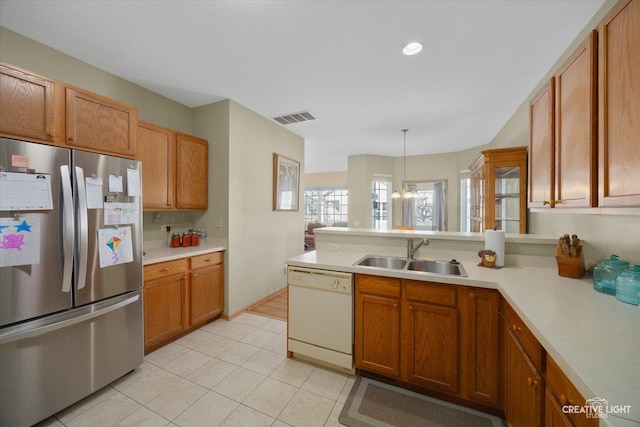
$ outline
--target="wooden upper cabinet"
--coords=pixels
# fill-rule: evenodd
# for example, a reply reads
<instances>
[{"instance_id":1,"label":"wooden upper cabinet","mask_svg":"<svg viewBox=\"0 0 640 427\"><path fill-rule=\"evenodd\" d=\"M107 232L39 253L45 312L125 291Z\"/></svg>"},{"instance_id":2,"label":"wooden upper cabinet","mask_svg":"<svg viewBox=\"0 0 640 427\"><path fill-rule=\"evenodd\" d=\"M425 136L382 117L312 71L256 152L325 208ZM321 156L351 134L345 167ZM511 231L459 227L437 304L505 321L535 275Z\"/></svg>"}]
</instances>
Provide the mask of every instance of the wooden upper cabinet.
<instances>
[{"instance_id":1,"label":"wooden upper cabinet","mask_svg":"<svg viewBox=\"0 0 640 427\"><path fill-rule=\"evenodd\" d=\"M176 194L176 207L179 209L206 210L208 207L208 142L202 139L184 134L178 133L177 138Z\"/></svg>"},{"instance_id":2,"label":"wooden upper cabinet","mask_svg":"<svg viewBox=\"0 0 640 427\"><path fill-rule=\"evenodd\" d=\"M538 207L553 207L554 201L554 160L554 101L555 81L553 78L542 88L530 102L530 136L529 159L529 179L528 204L529 208Z\"/></svg>"},{"instance_id":3,"label":"wooden upper cabinet","mask_svg":"<svg viewBox=\"0 0 640 427\"><path fill-rule=\"evenodd\" d=\"M572 207L597 207L597 123L596 119L597 109L597 34L594 30L555 74L555 189L553 206L557 208Z\"/></svg>"},{"instance_id":4,"label":"wooden upper cabinet","mask_svg":"<svg viewBox=\"0 0 640 427\"><path fill-rule=\"evenodd\" d=\"M67 87L66 92L66 143L74 148L82 149L127 157L134 157L136 152L137 120L137 108L90 92L75 88Z\"/></svg>"},{"instance_id":5,"label":"wooden upper cabinet","mask_svg":"<svg viewBox=\"0 0 640 427\"><path fill-rule=\"evenodd\" d=\"M142 163L143 209L148 210L168 210L174 208L175 180L176 133L168 129L146 122L140 121L138 126L137 157Z\"/></svg>"},{"instance_id":6,"label":"wooden upper cabinet","mask_svg":"<svg viewBox=\"0 0 640 427\"><path fill-rule=\"evenodd\" d=\"M54 144L64 143L64 96L55 92L62 90L60 85L53 81L5 64L0 64L0 135L33 141Z\"/></svg>"},{"instance_id":7,"label":"wooden upper cabinet","mask_svg":"<svg viewBox=\"0 0 640 427\"><path fill-rule=\"evenodd\" d=\"M640 1L622 0L599 25L598 73L599 77L599 118L598 122L599 136L599 207L615 206L626 207L640 205L640 144L639 140L640 124Z\"/></svg>"}]
</instances>

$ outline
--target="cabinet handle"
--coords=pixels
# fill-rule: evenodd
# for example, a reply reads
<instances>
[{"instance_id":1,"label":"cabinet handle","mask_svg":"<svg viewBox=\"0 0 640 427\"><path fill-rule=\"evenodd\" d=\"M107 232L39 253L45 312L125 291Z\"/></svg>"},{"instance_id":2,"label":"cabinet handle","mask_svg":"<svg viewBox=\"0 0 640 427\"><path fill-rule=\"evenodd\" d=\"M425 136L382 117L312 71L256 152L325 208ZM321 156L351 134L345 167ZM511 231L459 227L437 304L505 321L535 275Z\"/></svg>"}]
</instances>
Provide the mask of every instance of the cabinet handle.
<instances>
[{"instance_id":1,"label":"cabinet handle","mask_svg":"<svg viewBox=\"0 0 640 427\"><path fill-rule=\"evenodd\" d=\"M75 142L75 137L71 136L67 138L69 139L68 140L73 142L74 140Z\"/></svg>"},{"instance_id":2,"label":"cabinet handle","mask_svg":"<svg viewBox=\"0 0 640 427\"><path fill-rule=\"evenodd\" d=\"M546 200L544 200L543 203L543 205L550 205L551 203L550 201Z\"/></svg>"},{"instance_id":3,"label":"cabinet handle","mask_svg":"<svg viewBox=\"0 0 640 427\"><path fill-rule=\"evenodd\" d=\"M209 259L205 259L204 262L210 262L213 260Z\"/></svg>"},{"instance_id":4,"label":"cabinet handle","mask_svg":"<svg viewBox=\"0 0 640 427\"><path fill-rule=\"evenodd\" d=\"M559 399L559 404L560 402L561 406L564 406L568 404L568 400L566 396L562 394L560 394Z\"/></svg>"},{"instance_id":5,"label":"cabinet handle","mask_svg":"<svg viewBox=\"0 0 640 427\"><path fill-rule=\"evenodd\" d=\"M537 386L538 382L537 380L532 380L529 376L527 379L527 383L528 385L534 387L532 386Z\"/></svg>"},{"instance_id":6,"label":"cabinet handle","mask_svg":"<svg viewBox=\"0 0 640 427\"><path fill-rule=\"evenodd\" d=\"M515 332L519 332L523 329L522 328L514 324L513 326L512 324L512 330Z\"/></svg>"},{"instance_id":7,"label":"cabinet handle","mask_svg":"<svg viewBox=\"0 0 640 427\"><path fill-rule=\"evenodd\" d=\"M160 272L167 272L171 269L167 268L163 268L158 271Z\"/></svg>"},{"instance_id":8,"label":"cabinet handle","mask_svg":"<svg viewBox=\"0 0 640 427\"><path fill-rule=\"evenodd\" d=\"M475 298L475 294L474 293L470 293L469 296L471 298Z\"/></svg>"}]
</instances>

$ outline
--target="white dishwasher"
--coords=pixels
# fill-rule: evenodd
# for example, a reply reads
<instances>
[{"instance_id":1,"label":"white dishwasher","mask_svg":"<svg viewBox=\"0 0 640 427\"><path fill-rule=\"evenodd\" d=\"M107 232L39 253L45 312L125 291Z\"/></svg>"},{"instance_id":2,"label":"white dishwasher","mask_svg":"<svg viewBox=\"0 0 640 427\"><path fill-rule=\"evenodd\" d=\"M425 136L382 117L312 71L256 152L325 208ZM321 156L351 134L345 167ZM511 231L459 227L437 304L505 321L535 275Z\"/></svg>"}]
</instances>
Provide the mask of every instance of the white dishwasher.
<instances>
[{"instance_id":1,"label":"white dishwasher","mask_svg":"<svg viewBox=\"0 0 640 427\"><path fill-rule=\"evenodd\" d=\"M353 372L353 274L347 273L289 266L288 271L288 351L320 362L325 362Z\"/></svg>"}]
</instances>

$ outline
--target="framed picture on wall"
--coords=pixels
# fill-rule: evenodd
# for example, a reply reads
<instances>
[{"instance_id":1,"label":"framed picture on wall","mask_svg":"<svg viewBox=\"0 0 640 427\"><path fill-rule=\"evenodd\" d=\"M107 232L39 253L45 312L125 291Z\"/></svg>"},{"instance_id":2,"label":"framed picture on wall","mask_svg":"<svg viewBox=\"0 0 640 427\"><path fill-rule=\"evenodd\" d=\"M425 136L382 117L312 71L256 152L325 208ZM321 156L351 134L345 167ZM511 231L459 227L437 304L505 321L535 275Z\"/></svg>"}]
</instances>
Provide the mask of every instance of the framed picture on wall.
<instances>
[{"instance_id":1,"label":"framed picture on wall","mask_svg":"<svg viewBox=\"0 0 640 427\"><path fill-rule=\"evenodd\" d=\"M274 154L274 173L273 196L273 211L298 211L299 205L299 191L300 169L300 162L275 153Z\"/></svg>"}]
</instances>

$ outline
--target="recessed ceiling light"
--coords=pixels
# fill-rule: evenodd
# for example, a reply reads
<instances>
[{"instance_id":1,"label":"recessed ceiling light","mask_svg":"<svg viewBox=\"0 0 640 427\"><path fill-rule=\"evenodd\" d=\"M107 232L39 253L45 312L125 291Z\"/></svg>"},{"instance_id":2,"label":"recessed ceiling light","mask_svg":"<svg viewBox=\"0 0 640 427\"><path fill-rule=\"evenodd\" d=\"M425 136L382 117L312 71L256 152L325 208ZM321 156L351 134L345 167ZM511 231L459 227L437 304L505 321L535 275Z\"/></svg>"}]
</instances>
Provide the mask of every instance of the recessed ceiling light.
<instances>
[{"instance_id":1,"label":"recessed ceiling light","mask_svg":"<svg viewBox=\"0 0 640 427\"><path fill-rule=\"evenodd\" d=\"M410 56L410 55L414 55L418 53L422 50L423 45L419 42L410 42L402 50L403 54Z\"/></svg>"}]
</instances>

